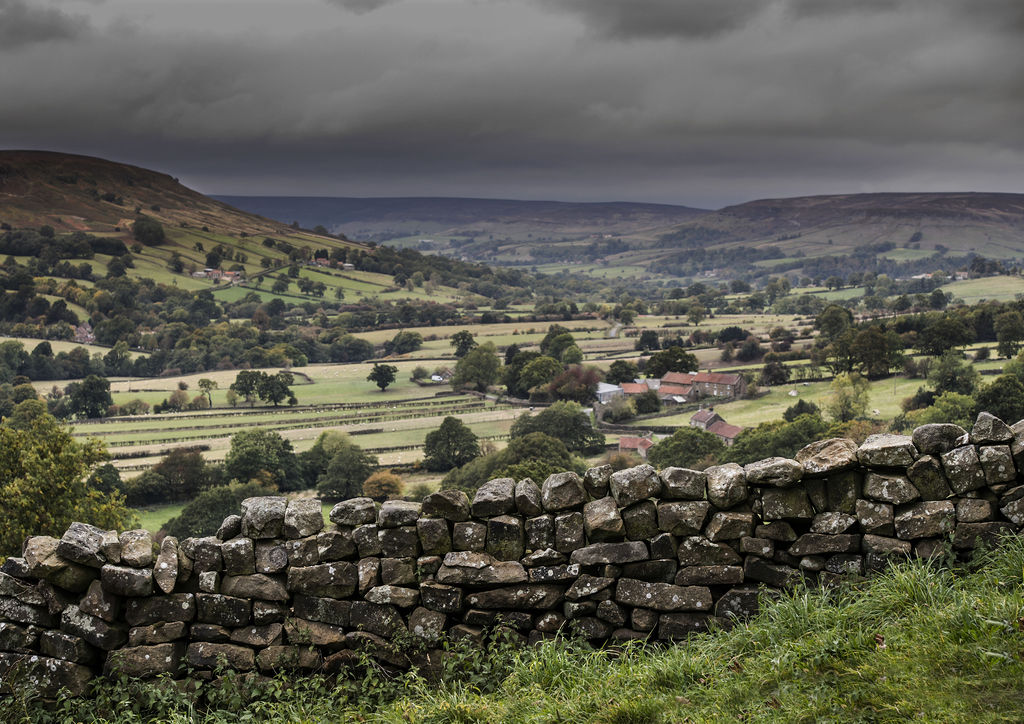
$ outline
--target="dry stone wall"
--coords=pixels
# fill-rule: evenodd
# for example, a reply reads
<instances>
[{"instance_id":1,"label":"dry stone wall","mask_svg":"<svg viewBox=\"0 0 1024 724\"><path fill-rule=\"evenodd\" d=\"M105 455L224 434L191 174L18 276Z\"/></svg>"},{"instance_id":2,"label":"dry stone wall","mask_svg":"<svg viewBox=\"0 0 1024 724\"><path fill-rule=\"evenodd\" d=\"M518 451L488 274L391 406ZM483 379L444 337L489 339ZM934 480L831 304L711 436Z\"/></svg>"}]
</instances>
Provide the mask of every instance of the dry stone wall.
<instances>
[{"instance_id":1,"label":"dry stone wall","mask_svg":"<svg viewBox=\"0 0 1024 724\"><path fill-rule=\"evenodd\" d=\"M614 473L608 466L552 475L539 486L530 480L497 479L484 484L471 500L461 491L439 491L420 503L355 499L336 504L325 528L319 500L252 497L210 537L178 541L168 536L157 547L146 531L111 532L75 522L60 539L42 536L27 539L22 556L7 559L0 570L0 692L28 683L52 695L62 686L79 695L95 674L117 672L140 678L161 674L211 676L218 667L268 674L283 669L342 671L367 653L387 666L436 667L442 638L479 640L495 626L526 643L570 630L595 642L645 638L673 640L756 613L760 588L782 589L807 580L829 584L878 569L895 558L965 552L1024 525L1024 420L1011 427L983 412L970 432L952 424L925 425L909 436L877 434L859 446L847 438L814 442L791 459L772 458L743 466L729 463L701 471L643 465ZM422 642L421 646L397 645L395 638Z\"/></svg>"}]
</instances>

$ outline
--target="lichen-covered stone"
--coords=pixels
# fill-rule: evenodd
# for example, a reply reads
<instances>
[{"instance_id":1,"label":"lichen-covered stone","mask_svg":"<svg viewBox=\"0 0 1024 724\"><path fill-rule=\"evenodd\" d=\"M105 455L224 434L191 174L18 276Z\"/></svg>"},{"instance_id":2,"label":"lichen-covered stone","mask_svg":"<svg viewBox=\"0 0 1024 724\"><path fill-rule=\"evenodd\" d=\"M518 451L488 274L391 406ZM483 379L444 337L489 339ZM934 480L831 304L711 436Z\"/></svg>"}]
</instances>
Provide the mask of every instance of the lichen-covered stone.
<instances>
[{"instance_id":1,"label":"lichen-covered stone","mask_svg":"<svg viewBox=\"0 0 1024 724\"><path fill-rule=\"evenodd\" d=\"M419 591L415 589L388 585L381 585L370 589L365 595L365 599L372 603L384 605L392 605L402 608L411 608L419 603Z\"/></svg>"},{"instance_id":2,"label":"lichen-covered stone","mask_svg":"<svg viewBox=\"0 0 1024 724\"><path fill-rule=\"evenodd\" d=\"M660 475L662 482L661 497L668 500L702 500L706 497L707 475L702 471L693 470L680 467L668 467L661 470Z\"/></svg>"},{"instance_id":3,"label":"lichen-covered stone","mask_svg":"<svg viewBox=\"0 0 1024 724\"><path fill-rule=\"evenodd\" d=\"M897 513L894 520L896 535L899 539L910 540L920 538L943 536L951 532L956 524L956 513L954 504L949 501L925 501L906 508Z\"/></svg>"},{"instance_id":4,"label":"lichen-covered stone","mask_svg":"<svg viewBox=\"0 0 1024 724\"><path fill-rule=\"evenodd\" d=\"M870 435L858 449L857 456L860 464L879 467L907 467L913 463L917 456L918 452L910 436L885 433Z\"/></svg>"},{"instance_id":5,"label":"lichen-covered stone","mask_svg":"<svg viewBox=\"0 0 1024 724\"><path fill-rule=\"evenodd\" d=\"M803 466L805 475L812 476L827 475L854 467L857 463L857 446L854 441L846 438L834 438L811 443L796 453L796 461Z\"/></svg>"},{"instance_id":6,"label":"lichen-covered stone","mask_svg":"<svg viewBox=\"0 0 1024 724\"><path fill-rule=\"evenodd\" d=\"M137 626L129 629L128 645L132 647L156 645L184 639L188 633L188 624L182 621L160 622L144 626Z\"/></svg>"},{"instance_id":7,"label":"lichen-covered stone","mask_svg":"<svg viewBox=\"0 0 1024 724\"><path fill-rule=\"evenodd\" d=\"M919 492L923 500L943 500L953 495L943 469L940 459L930 454L924 454L907 469L907 477ZM958 426L953 426L960 430Z\"/></svg>"},{"instance_id":8,"label":"lichen-covered stone","mask_svg":"<svg viewBox=\"0 0 1024 724\"><path fill-rule=\"evenodd\" d=\"M420 540L421 547L424 553L430 555L444 555L452 550L452 539L450 534L448 521L442 518L422 518L416 521L417 532Z\"/></svg>"},{"instance_id":9,"label":"lichen-covered stone","mask_svg":"<svg viewBox=\"0 0 1024 724\"><path fill-rule=\"evenodd\" d=\"M223 643L195 642L190 644L187 649L187 663L191 666L196 668L215 669L223 667L241 671L248 671L255 668L255 652L247 647Z\"/></svg>"},{"instance_id":10,"label":"lichen-covered stone","mask_svg":"<svg viewBox=\"0 0 1024 724\"><path fill-rule=\"evenodd\" d=\"M890 536L895 535L893 506L891 504L865 500L857 500L856 507L856 515L863 532L883 536Z\"/></svg>"},{"instance_id":11,"label":"lichen-covered stone","mask_svg":"<svg viewBox=\"0 0 1024 724\"><path fill-rule=\"evenodd\" d=\"M143 569L126 566L116 566L107 563L100 570L102 586L115 595L128 597L137 596L150 596L153 592L153 571L147 568Z\"/></svg>"},{"instance_id":12,"label":"lichen-covered stone","mask_svg":"<svg viewBox=\"0 0 1024 724\"><path fill-rule=\"evenodd\" d=\"M444 558L444 562L437 575L438 583L453 585L500 585L527 582L527 575L525 569L518 561L499 561L487 553L465 551L449 552Z\"/></svg>"},{"instance_id":13,"label":"lichen-covered stone","mask_svg":"<svg viewBox=\"0 0 1024 724\"><path fill-rule=\"evenodd\" d=\"M196 603L194 593L179 593L168 595L128 599L125 610L125 621L131 626L142 626L154 624L160 622L191 622L196 616Z\"/></svg>"},{"instance_id":14,"label":"lichen-covered stone","mask_svg":"<svg viewBox=\"0 0 1024 724\"><path fill-rule=\"evenodd\" d=\"M692 536L681 539L678 552L678 561L681 566L706 565L735 565L741 562L741 558L737 552L725 543L715 543L702 536Z\"/></svg>"},{"instance_id":15,"label":"lichen-covered stone","mask_svg":"<svg viewBox=\"0 0 1024 724\"><path fill-rule=\"evenodd\" d=\"M625 527L617 505L613 497L607 496L585 504L583 510L583 519L586 538L593 542L613 541L622 540L625 534Z\"/></svg>"},{"instance_id":16,"label":"lichen-covered stone","mask_svg":"<svg viewBox=\"0 0 1024 724\"><path fill-rule=\"evenodd\" d=\"M229 540L241 534L241 516L237 514L233 514L224 518L216 533L216 537L222 541Z\"/></svg>"},{"instance_id":17,"label":"lichen-covered stone","mask_svg":"<svg viewBox=\"0 0 1024 724\"><path fill-rule=\"evenodd\" d=\"M863 492L865 497L880 501L899 505L911 502L919 498L920 494L906 476L891 474L869 473L865 478Z\"/></svg>"},{"instance_id":18,"label":"lichen-covered stone","mask_svg":"<svg viewBox=\"0 0 1024 724\"><path fill-rule=\"evenodd\" d=\"M466 595L466 604L472 607L484 609L515 610L544 610L554 608L560 604L565 590L564 586L553 584L526 583L521 585L509 586L471 593Z\"/></svg>"},{"instance_id":19,"label":"lichen-covered stone","mask_svg":"<svg viewBox=\"0 0 1024 724\"><path fill-rule=\"evenodd\" d=\"M415 525L421 513L421 504L417 502L398 500L388 500L382 504L377 517L377 527L384 529Z\"/></svg>"},{"instance_id":20,"label":"lichen-covered stone","mask_svg":"<svg viewBox=\"0 0 1024 724\"><path fill-rule=\"evenodd\" d=\"M109 653L104 668L104 674L123 676L134 678L149 678L163 674L176 675L182 663L186 648L184 643L174 643L170 642L153 645L128 647Z\"/></svg>"},{"instance_id":21,"label":"lichen-covered stone","mask_svg":"<svg viewBox=\"0 0 1024 724\"><path fill-rule=\"evenodd\" d=\"M290 539L303 538L314 535L323 529L324 525L322 507L319 499L311 498L297 498L288 501L283 522L283 536Z\"/></svg>"},{"instance_id":22,"label":"lichen-covered stone","mask_svg":"<svg viewBox=\"0 0 1024 724\"><path fill-rule=\"evenodd\" d=\"M744 536L750 536L753 531L755 520L752 513L725 512L718 512L713 515L706 529L705 534L710 541L715 542L727 540L738 539Z\"/></svg>"},{"instance_id":23,"label":"lichen-covered stone","mask_svg":"<svg viewBox=\"0 0 1024 724\"><path fill-rule=\"evenodd\" d=\"M746 475L742 466L734 463L728 463L723 465L709 467L705 472L708 480L707 487L707 496L712 505L720 509L729 509L745 501L749 494L746 482Z\"/></svg>"},{"instance_id":24,"label":"lichen-covered stone","mask_svg":"<svg viewBox=\"0 0 1024 724\"><path fill-rule=\"evenodd\" d=\"M961 494L975 490L982 487L986 484L985 474L974 445L963 445L941 455L941 460L950 486L955 493Z\"/></svg>"},{"instance_id":25,"label":"lichen-covered stone","mask_svg":"<svg viewBox=\"0 0 1024 724\"><path fill-rule=\"evenodd\" d=\"M359 497L339 502L333 507L329 515L330 521L336 525L354 527L375 523L377 516L376 506L373 500L367 497Z\"/></svg>"},{"instance_id":26,"label":"lichen-covered stone","mask_svg":"<svg viewBox=\"0 0 1024 724\"><path fill-rule=\"evenodd\" d=\"M322 596L338 598L345 598L350 596L354 593L358 580L356 566L350 562L340 561L305 567L289 567L287 574L287 591L294 593L299 593L311 596Z\"/></svg>"},{"instance_id":27,"label":"lichen-covered stone","mask_svg":"<svg viewBox=\"0 0 1024 724\"><path fill-rule=\"evenodd\" d=\"M195 595L196 603L196 617L198 622L228 627L236 627L246 625L250 622L252 605L250 600L218 594L207 594L201 593Z\"/></svg>"},{"instance_id":28,"label":"lichen-covered stone","mask_svg":"<svg viewBox=\"0 0 1024 724\"><path fill-rule=\"evenodd\" d=\"M60 627L63 632L82 638L91 645L108 652L121 647L127 640L127 632L124 626L107 622L102 619L81 612L78 606L68 606L61 615Z\"/></svg>"},{"instance_id":29,"label":"lichen-covered stone","mask_svg":"<svg viewBox=\"0 0 1024 724\"><path fill-rule=\"evenodd\" d=\"M126 566L139 567L147 567L153 565L153 540L149 531L141 529L122 532L119 537L121 552L121 563Z\"/></svg>"},{"instance_id":30,"label":"lichen-covered stone","mask_svg":"<svg viewBox=\"0 0 1024 724\"><path fill-rule=\"evenodd\" d=\"M81 697L87 693L92 672L89 667L71 662L30 654L0 652L0 694L13 694L12 683L20 678L31 682L35 694L48 699L53 699L63 691L73 697Z\"/></svg>"},{"instance_id":31,"label":"lichen-covered stone","mask_svg":"<svg viewBox=\"0 0 1024 724\"><path fill-rule=\"evenodd\" d=\"M429 495L423 500L421 514L428 518L441 518L453 522L459 522L469 520L471 512L471 505L467 494L460 490L447 489L438 491Z\"/></svg>"},{"instance_id":32,"label":"lichen-covered stone","mask_svg":"<svg viewBox=\"0 0 1024 724\"><path fill-rule=\"evenodd\" d=\"M548 512L558 512L571 510L580 506L585 502L586 496L582 480L575 472L569 471L550 475L544 481L541 490L541 498L544 509Z\"/></svg>"},{"instance_id":33,"label":"lichen-covered stone","mask_svg":"<svg viewBox=\"0 0 1024 724\"><path fill-rule=\"evenodd\" d=\"M679 536L688 536L697 535L701 533L710 511L710 504L702 500L688 500L676 502L663 502L658 504L657 509L658 528L662 531Z\"/></svg>"},{"instance_id":34,"label":"lichen-covered stone","mask_svg":"<svg viewBox=\"0 0 1024 724\"><path fill-rule=\"evenodd\" d=\"M812 521L810 532L835 535L844 533L848 531L857 523L857 519L853 516L848 514L835 512L817 514Z\"/></svg>"},{"instance_id":35,"label":"lichen-covered stone","mask_svg":"<svg viewBox=\"0 0 1024 724\"><path fill-rule=\"evenodd\" d=\"M710 589L700 586L692 586L684 587L666 583L653 583L626 578L618 580L615 591L615 600L628 606L649 608L658 611L705 611L710 609L712 602Z\"/></svg>"},{"instance_id":36,"label":"lichen-covered stone","mask_svg":"<svg viewBox=\"0 0 1024 724\"><path fill-rule=\"evenodd\" d=\"M285 515L288 504L287 498L279 496L264 496L249 498L242 501L242 535L254 539L269 539L282 537Z\"/></svg>"},{"instance_id":37,"label":"lichen-covered stone","mask_svg":"<svg viewBox=\"0 0 1024 724\"><path fill-rule=\"evenodd\" d=\"M569 562L583 565L610 564L620 564L643 560L647 560L649 556L647 545L642 540L616 543L595 543L573 551Z\"/></svg>"},{"instance_id":38,"label":"lichen-covered stone","mask_svg":"<svg viewBox=\"0 0 1024 724\"><path fill-rule=\"evenodd\" d=\"M812 533L808 533L799 537L797 541L791 545L788 551L790 555L799 556L844 553L852 553L860 550L861 536L854 534L847 534L831 535Z\"/></svg>"},{"instance_id":39,"label":"lichen-covered stone","mask_svg":"<svg viewBox=\"0 0 1024 724\"><path fill-rule=\"evenodd\" d=\"M643 500L629 506L621 511L626 536L628 540L647 541L659 532L657 520L657 508L653 500Z\"/></svg>"},{"instance_id":40,"label":"lichen-covered stone","mask_svg":"<svg viewBox=\"0 0 1024 724\"><path fill-rule=\"evenodd\" d=\"M387 528L379 530L378 534L382 556L389 557L417 557L421 551L417 529L413 525L394 528Z\"/></svg>"},{"instance_id":41,"label":"lichen-covered stone","mask_svg":"<svg viewBox=\"0 0 1024 724\"><path fill-rule=\"evenodd\" d=\"M957 447L959 439L968 433L958 425L946 423L931 423L919 427L914 430L912 436L912 441L919 452L923 455L939 456Z\"/></svg>"},{"instance_id":42,"label":"lichen-covered stone","mask_svg":"<svg viewBox=\"0 0 1024 724\"><path fill-rule=\"evenodd\" d=\"M662 488L662 482L656 470L650 465L644 464L615 472L611 475L609 483L610 492L620 507L625 507L646 499L658 496Z\"/></svg>"},{"instance_id":43,"label":"lichen-covered stone","mask_svg":"<svg viewBox=\"0 0 1024 724\"><path fill-rule=\"evenodd\" d=\"M554 519L554 541L555 549L564 554L568 554L584 545L584 522L582 512L569 512L556 515Z\"/></svg>"},{"instance_id":44,"label":"lichen-covered stone","mask_svg":"<svg viewBox=\"0 0 1024 724\"><path fill-rule=\"evenodd\" d=\"M747 484L755 486L771 486L786 488L793 486L801 479L804 473L804 467L798 461L780 457L772 457L766 459L747 464L744 468Z\"/></svg>"},{"instance_id":45,"label":"lichen-covered stone","mask_svg":"<svg viewBox=\"0 0 1024 724\"><path fill-rule=\"evenodd\" d=\"M255 557L253 540L249 538L236 538L221 544L221 552L223 559L225 573L232 576L237 576L255 573Z\"/></svg>"},{"instance_id":46,"label":"lichen-covered stone","mask_svg":"<svg viewBox=\"0 0 1024 724\"><path fill-rule=\"evenodd\" d=\"M516 561L524 555L524 530L521 518L514 516L497 516L487 521L487 540L485 548L487 553L502 561Z\"/></svg>"},{"instance_id":47,"label":"lichen-covered stone","mask_svg":"<svg viewBox=\"0 0 1024 724\"><path fill-rule=\"evenodd\" d=\"M225 595L259 600L284 602L288 600L288 592L284 583L280 578L273 578L264 574L251 574L235 576L225 575L221 583L221 592Z\"/></svg>"},{"instance_id":48,"label":"lichen-covered stone","mask_svg":"<svg viewBox=\"0 0 1024 724\"><path fill-rule=\"evenodd\" d=\"M83 565L98 568L107 563L106 557L102 552L102 543L106 531L95 526L77 522L73 522L61 538L56 549L57 554L66 560Z\"/></svg>"},{"instance_id":49,"label":"lichen-covered stone","mask_svg":"<svg viewBox=\"0 0 1024 724\"><path fill-rule=\"evenodd\" d=\"M104 588L99 580L93 580L79 604L81 610L86 613L100 618L108 622L114 622L120 616L122 599Z\"/></svg>"},{"instance_id":50,"label":"lichen-covered stone","mask_svg":"<svg viewBox=\"0 0 1024 724\"><path fill-rule=\"evenodd\" d=\"M475 493L471 507L473 517L482 518L510 514L515 512L515 481L511 478L501 478L485 482Z\"/></svg>"},{"instance_id":51,"label":"lichen-covered stone","mask_svg":"<svg viewBox=\"0 0 1024 724\"><path fill-rule=\"evenodd\" d=\"M814 517L814 510L805 490L796 487L788 489L779 489L767 488L762 493L762 518L767 521L790 520L808 520Z\"/></svg>"},{"instance_id":52,"label":"lichen-covered stone","mask_svg":"<svg viewBox=\"0 0 1024 724\"><path fill-rule=\"evenodd\" d=\"M168 594L174 590L178 577L178 546L177 539L172 536L166 536L161 543L160 550L155 563L153 575L154 580L161 591Z\"/></svg>"},{"instance_id":53,"label":"lichen-covered stone","mask_svg":"<svg viewBox=\"0 0 1024 724\"><path fill-rule=\"evenodd\" d=\"M1009 426L1001 420L988 412L983 411L978 414L977 419L971 431L971 441L976 444L993 444L1010 442L1014 435Z\"/></svg>"},{"instance_id":54,"label":"lichen-covered stone","mask_svg":"<svg viewBox=\"0 0 1024 724\"><path fill-rule=\"evenodd\" d=\"M531 478L526 478L516 483L514 495L516 507L518 514L529 517L533 517L544 513L544 506L541 489L537 485Z\"/></svg>"},{"instance_id":55,"label":"lichen-covered stone","mask_svg":"<svg viewBox=\"0 0 1024 724\"><path fill-rule=\"evenodd\" d=\"M254 546L255 568L255 573L272 574L283 572L288 563L288 552L286 547L281 541L257 541Z\"/></svg>"},{"instance_id":56,"label":"lichen-covered stone","mask_svg":"<svg viewBox=\"0 0 1024 724\"><path fill-rule=\"evenodd\" d=\"M978 449L979 460L985 475L986 481L990 486L1015 481L1017 474L1009 445L986 445Z\"/></svg>"},{"instance_id":57,"label":"lichen-covered stone","mask_svg":"<svg viewBox=\"0 0 1024 724\"><path fill-rule=\"evenodd\" d=\"M613 471L612 467L608 464L590 468L584 473L583 480L584 487L590 497L596 499L604 497L609 494L610 477Z\"/></svg>"},{"instance_id":58,"label":"lichen-covered stone","mask_svg":"<svg viewBox=\"0 0 1024 724\"><path fill-rule=\"evenodd\" d=\"M685 586L735 585L743 582L743 570L741 566L708 565L704 566L690 566L679 569L674 580L675 585Z\"/></svg>"}]
</instances>

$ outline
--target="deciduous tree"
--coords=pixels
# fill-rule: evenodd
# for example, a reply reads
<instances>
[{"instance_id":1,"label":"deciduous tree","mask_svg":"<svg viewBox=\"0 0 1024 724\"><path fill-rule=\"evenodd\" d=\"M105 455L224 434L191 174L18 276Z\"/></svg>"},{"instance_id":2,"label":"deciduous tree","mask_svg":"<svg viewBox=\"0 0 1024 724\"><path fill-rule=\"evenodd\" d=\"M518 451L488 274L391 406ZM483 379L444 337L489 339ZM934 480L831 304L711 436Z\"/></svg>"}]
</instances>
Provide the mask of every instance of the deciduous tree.
<instances>
[{"instance_id":1,"label":"deciduous tree","mask_svg":"<svg viewBox=\"0 0 1024 724\"><path fill-rule=\"evenodd\" d=\"M367 380L373 382L379 387L382 392L391 384L395 381L398 368L393 365L375 363L371 371L367 377Z\"/></svg>"},{"instance_id":2,"label":"deciduous tree","mask_svg":"<svg viewBox=\"0 0 1024 724\"><path fill-rule=\"evenodd\" d=\"M447 416L437 429L427 434L424 443L424 467L433 471L445 471L464 465L480 455L480 450L477 436L458 418Z\"/></svg>"}]
</instances>

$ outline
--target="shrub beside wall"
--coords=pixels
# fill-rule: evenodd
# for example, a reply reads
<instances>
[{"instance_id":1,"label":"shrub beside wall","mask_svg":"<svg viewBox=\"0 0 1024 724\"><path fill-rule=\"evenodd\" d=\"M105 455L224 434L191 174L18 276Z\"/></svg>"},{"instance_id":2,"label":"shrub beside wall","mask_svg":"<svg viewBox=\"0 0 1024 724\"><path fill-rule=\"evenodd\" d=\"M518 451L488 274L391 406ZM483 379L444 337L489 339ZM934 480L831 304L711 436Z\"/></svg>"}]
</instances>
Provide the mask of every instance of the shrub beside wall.
<instances>
[{"instance_id":1,"label":"shrub beside wall","mask_svg":"<svg viewBox=\"0 0 1024 724\"><path fill-rule=\"evenodd\" d=\"M0 568L0 691L29 684L53 696L61 686L78 696L98 673L148 677L160 674L211 676L220 668L269 673L282 669L342 671L368 653L386 667L436 669L444 637L479 642L495 626L524 644L569 631L597 643L640 638L672 641L756 613L760 588L782 589L807 581L829 584L875 571L897 557L955 556L1019 530L1024 520L1024 421L1011 427L983 412L969 433L956 425L925 425L910 435L874 435L859 446L849 439L812 442L792 459L772 458L743 466L731 463L701 471L643 465L613 473L609 466L551 475L539 486L531 480L497 479L482 485L472 501L462 491L437 491L419 503L358 498L336 504L325 529L319 500L259 497L243 500L241 514L227 517L214 537L163 540L157 548L146 531L115 533L75 522L62 538L34 537Z\"/></svg>"}]
</instances>

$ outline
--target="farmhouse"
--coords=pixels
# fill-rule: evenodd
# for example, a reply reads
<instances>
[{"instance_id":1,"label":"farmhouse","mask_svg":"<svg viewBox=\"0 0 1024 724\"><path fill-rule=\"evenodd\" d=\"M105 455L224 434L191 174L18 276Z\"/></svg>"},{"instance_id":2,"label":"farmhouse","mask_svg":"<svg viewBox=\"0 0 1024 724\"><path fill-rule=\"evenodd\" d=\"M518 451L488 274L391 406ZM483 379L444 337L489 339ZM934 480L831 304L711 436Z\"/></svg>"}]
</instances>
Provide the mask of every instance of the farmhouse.
<instances>
[{"instance_id":1,"label":"farmhouse","mask_svg":"<svg viewBox=\"0 0 1024 724\"><path fill-rule=\"evenodd\" d=\"M735 373L700 372L693 375L692 383L693 389L703 397L740 397L746 392L747 386L746 380L742 375Z\"/></svg>"},{"instance_id":2,"label":"farmhouse","mask_svg":"<svg viewBox=\"0 0 1024 724\"><path fill-rule=\"evenodd\" d=\"M625 436L620 438L619 443L619 452L636 452L642 459L646 459L649 448L653 446L654 442L650 438L642 437Z\"/></svg>"},{"instance_id":3,"label":"farmhouse","mask_svg":"<svg viewBox=\"0 0 1024 724\"><path fill-rule=\"evenodd\" d=\"M744 428L726 423L724 419L711 408L707 408L697 411L690 419L690 426L698 428L715 435L727 446L731 446L735 441L736 437L742 432Z\"/></svg>"}]
</instances>

